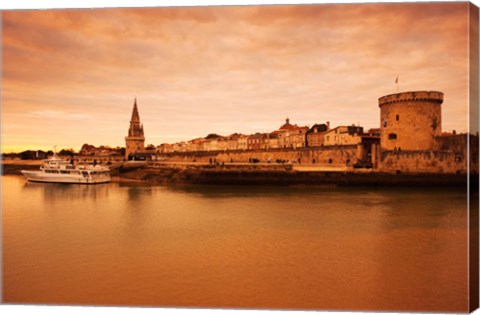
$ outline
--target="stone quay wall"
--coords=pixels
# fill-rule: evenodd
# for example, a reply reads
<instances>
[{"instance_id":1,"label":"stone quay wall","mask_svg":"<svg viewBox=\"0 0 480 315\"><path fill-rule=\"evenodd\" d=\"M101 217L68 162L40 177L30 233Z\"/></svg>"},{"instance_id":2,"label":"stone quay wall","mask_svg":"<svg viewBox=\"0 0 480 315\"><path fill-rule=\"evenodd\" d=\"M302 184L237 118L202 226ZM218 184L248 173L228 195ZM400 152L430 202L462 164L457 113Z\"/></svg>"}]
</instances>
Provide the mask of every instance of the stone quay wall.
<instances>
[{"instance_id":1,"label":"stone quay wall","mask_svg":"<svg viewBox=\"0 0 480 315\"><path fill-rule=\"evenodd\" d=\"M479 155L478 149L479 143L479 137L474 135L459 134L461 135L452 135L436 137L435 136L433 150L412 150L382 151L378 170L385 172L416 172L439 173L466 173L468 169L472 173L479 173L478 157Z\"/></svg>"},{"instance_id":2,"label":"stone quay wall","mask_svg":"<svg viewBox=\"0 0 480 315\"><path fill-rule=\"evenodd\" d=\"M157 154L156 161L191 163L194 162L198 163L213 164L252 163L291 164L308 167L312 166L319 167L345 169L353 170L353 166L363 158L365 158L362 145L344 145L340 146L327 146L290 149L251 150L182 152ZM470 172L479 173L478 160L478 136L468 136L463 134L457 135L434 137L433 150L374 150L371 157L374 170L387 173L466 173L470 165ZM470 152L467 151L469 140L470 142Z\"/></svg>"},{"instance_id":3,"label":"stone quay wall","mask_svg":"<svg viewBox=\"0 0 480 315\"><path fill-rule=\"evenodd\" d=\"M396 173L402 172L411 173L466 173L467 169L467 160L465 155L456 153L452 151L407 151L395 152L390 151L386 152L382 152L381 162L378 169L378 171Z\"/></svg>"},{"instance_id":4,"label":"stone quay wall","mask_svg":"<svg viewBox=\"0 0 480 315\"><path fill-rule=\"evenodd\" d=\"M157 154L157 160L161 161L184 162L202 162L209 163L213 161L217 163L252 163L253 161L263 163L294 163L312 165L336 165L349 166L357 163L357 151L358 149L356 145L347 145L345 146L327 146L311 148L289 149L250 150L220 151L210 151L169 153Z\"/></svg>"}]
</instances>

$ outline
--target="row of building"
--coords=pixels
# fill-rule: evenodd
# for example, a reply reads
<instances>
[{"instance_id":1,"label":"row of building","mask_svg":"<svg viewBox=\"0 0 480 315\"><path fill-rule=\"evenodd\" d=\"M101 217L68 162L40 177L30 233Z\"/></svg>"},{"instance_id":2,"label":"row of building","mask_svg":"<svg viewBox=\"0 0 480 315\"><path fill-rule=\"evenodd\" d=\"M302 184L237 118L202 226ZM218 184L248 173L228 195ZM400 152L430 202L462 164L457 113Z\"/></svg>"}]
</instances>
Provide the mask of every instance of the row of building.
<instances>
[{"instance_id":1,"label":"row of building","mask_svg":"<svg viewBox=\"0 0 480 315\"><path fill-rule=\"evenodd\" d=\"M286 121L280 128L269 133L257 133L249 135L235 133L228 136L220 136L216 134L211 134L205 137L169 144L162 144L157 147L157 153L164 153L196 152L205 151L225 151L248 150L289 149L296 149L306 147L314 147L334 145L355 145L361 143L364 136L380 136L379 129L372 129L365 133L363 127L353 125L349 126L339 126L331 129L329 122L322 124L316 124L311 127L291 124L287 117Z\"/></svg>"}]
</instances>

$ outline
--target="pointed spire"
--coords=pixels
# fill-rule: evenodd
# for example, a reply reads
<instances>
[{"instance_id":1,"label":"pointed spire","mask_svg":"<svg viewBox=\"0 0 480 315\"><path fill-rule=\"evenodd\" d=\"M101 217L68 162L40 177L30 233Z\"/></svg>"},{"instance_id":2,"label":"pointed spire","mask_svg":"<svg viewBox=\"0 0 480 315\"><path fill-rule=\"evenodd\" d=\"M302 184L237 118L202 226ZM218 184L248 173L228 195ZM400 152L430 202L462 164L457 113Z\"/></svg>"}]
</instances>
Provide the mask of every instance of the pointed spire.
<instances>
[{"instance_id":1,"label":"pointed spire","mask_svg":"<svg viewBox=\"0 0 480 315\"><path fill-rule=\"evenodd\" d=\"M133 111L132 113L131 122L140 122L140 119L137 106L137 101L135 96L134 103Z\"/></svg>"},{"instance_id":2,"label":"pointed spire","mask_svg":"<svg viewBox=\"0 0 480 315\"><path fill-rule=\"evenodd\" d=\"M138 110L136 97L135 96L134 103L134 104L131 118L129 131L128 134L129 137L138 137L142 136L143 138L143 128L140 121L139 112Z\"/></svg>"}]
</instances>

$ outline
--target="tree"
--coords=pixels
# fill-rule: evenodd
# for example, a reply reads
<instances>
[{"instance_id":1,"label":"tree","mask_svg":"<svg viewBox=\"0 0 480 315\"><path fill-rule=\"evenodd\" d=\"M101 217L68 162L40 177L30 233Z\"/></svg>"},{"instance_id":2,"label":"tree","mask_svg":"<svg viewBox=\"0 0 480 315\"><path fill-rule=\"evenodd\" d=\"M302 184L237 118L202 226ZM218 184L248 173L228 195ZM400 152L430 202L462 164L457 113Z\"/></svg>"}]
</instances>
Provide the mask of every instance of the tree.
<instances>
[{"instance_id":1,"label":"tree","mask_svg":"<svg viewBox=\"0 0 480 315\"><path fill-rule=\"evenodd\" d=\"M205 139L213 139L220 138L221 136L217 134L213 133L212 133L208 135L207 135Z\"/></svg>"},{"instance_id":2,"label":"tree","mask_svg":"<svg viewBox=\"0 0 480 315\"><path fill-rule=\"evenodd\" d=\"M73 156L74 154L74 150L71 148L67 149L62 149L59 153L59 155L64 156Z\"/></svg>"},{"instance_id":3,"label":"tree","mask_svg":"<svg viewBox=\"0 0 480 315\"><path fill-rule=\"evenodd\" d=\"M24 160L34 159L35 157L34 151L28 150L26 151L24 151L19 154L21 159Z\"/></svg>"}]
</instances>

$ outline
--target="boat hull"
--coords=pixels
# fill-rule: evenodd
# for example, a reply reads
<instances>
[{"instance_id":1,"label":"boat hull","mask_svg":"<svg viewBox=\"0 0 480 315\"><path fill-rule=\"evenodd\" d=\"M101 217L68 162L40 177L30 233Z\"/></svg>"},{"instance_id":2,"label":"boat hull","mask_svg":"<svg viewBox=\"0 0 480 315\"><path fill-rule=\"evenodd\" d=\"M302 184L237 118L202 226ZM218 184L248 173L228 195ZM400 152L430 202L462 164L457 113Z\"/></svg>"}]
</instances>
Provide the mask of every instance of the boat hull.
<instances>
[{"instance_id":1,"label":"boat hull","mask_svg":"<svg viewBox=\"0 0 480 315\"><path fill-rule=\"evenodd\" d=\"M26 171L22 170L21 173L25 176L28 181L36 182L49 183L55 183L78 184L96 184L107 183L111 181L110 175L104 175L96 177L86 178L80 175L62 174L50 174L39 171Z\"/></svg>"}]
</instances>

